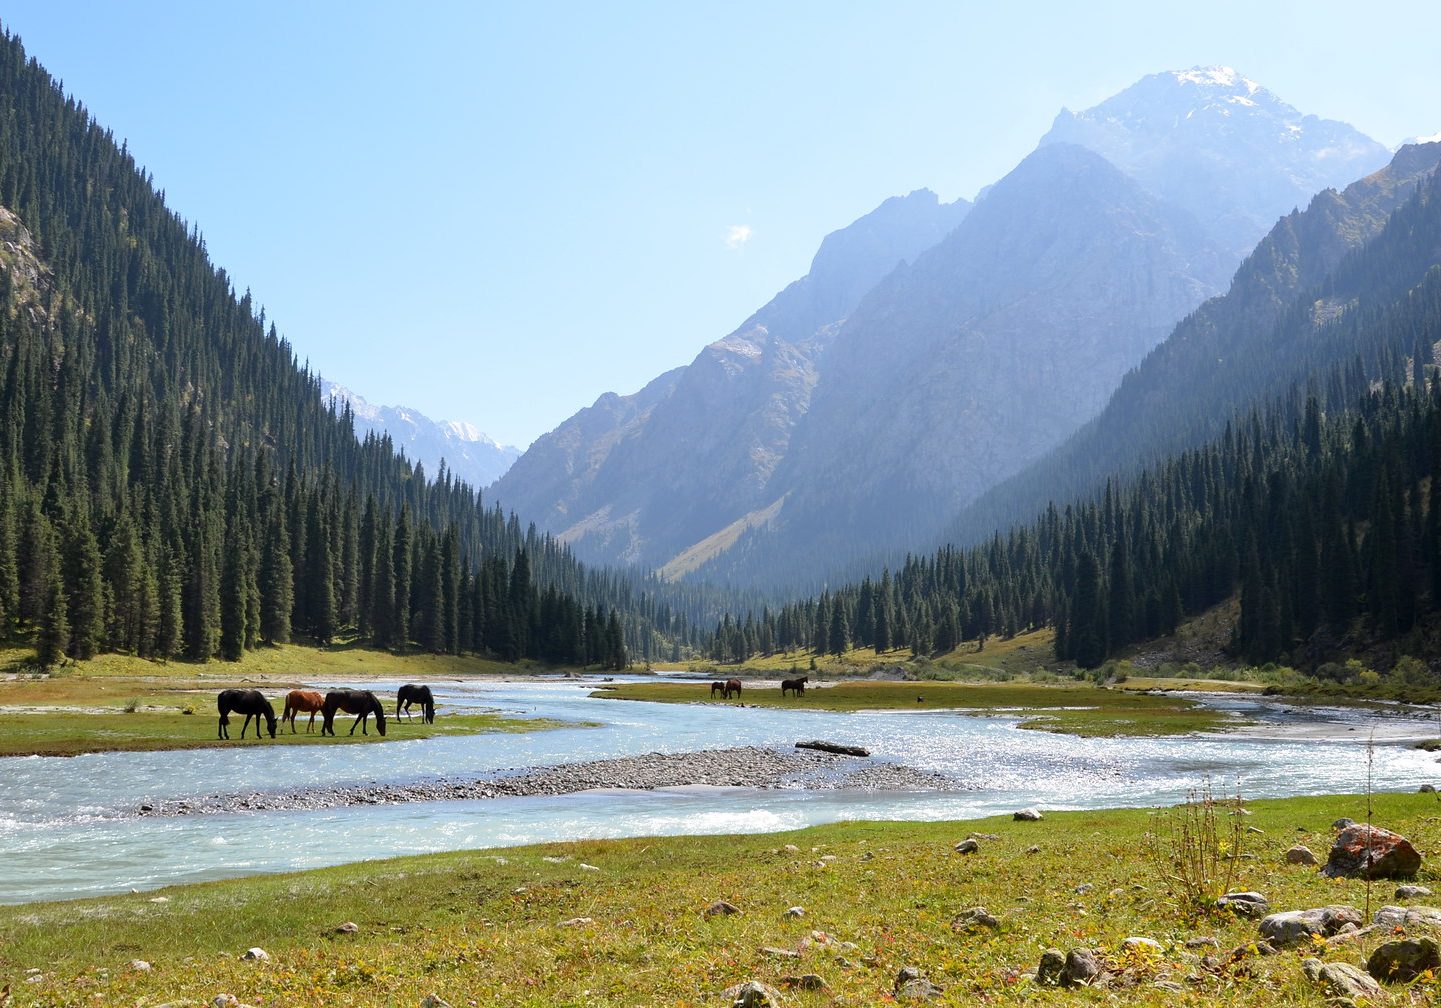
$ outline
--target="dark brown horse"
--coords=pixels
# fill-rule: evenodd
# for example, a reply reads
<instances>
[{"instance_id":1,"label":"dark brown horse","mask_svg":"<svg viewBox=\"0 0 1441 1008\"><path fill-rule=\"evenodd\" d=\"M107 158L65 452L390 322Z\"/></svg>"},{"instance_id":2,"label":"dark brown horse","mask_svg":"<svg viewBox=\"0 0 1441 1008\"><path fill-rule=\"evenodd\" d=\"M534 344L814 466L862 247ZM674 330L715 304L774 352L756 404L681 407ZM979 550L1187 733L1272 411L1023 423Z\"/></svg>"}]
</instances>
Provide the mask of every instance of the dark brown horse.
<instances>
[{"instance_id":1,"label":"dark brown horse","mask_svg":"<svg viewBox=\"0 0 1441 1008\"><path fill-rule=\"evenodd\" d=\"M229 716L231 712L246 714L241 737L243 739L253 717L255 720L257 732L256 739L260 740L260 717L265 717L270 737L274 738L276 734L276 720L271 703L257 690L228 689L221 692L216 700L219 714L218 731L218 739L229 739Z\"/></svg>"},{"instance_id":2,"label":"dark brown horse","mask_svg":"<svg viewBox=\"0 0 1441 1008\"><path fill-rule=\"evenodd\" d=\"M798 697L804 693L806 684L808 681L808 676L782 680L781 686L783 698L785 697L788 691L792 692Z\"/></svg>"},{"instance_id":3,"label":"dark brown horse","mask_svg":"<svg viewBox=\"0 0 1441 1008\"><path fill-rule=\"evenodd\" d=\"M730 699L732 691L738 700L740 698L742 690L742 681L736 678L732 678L727 680L724 684L724 699Z\"/></svg>"},{"instance_id":4,"label":"dark brown horse","mask_svg":"<svg viewBox=\"0 0 1441 1008\"><path fill-rule=\"evenodd\" d=\"M381 704L372 691L346 689L330 691L326 694L322 710L323 718L322 735L334 735L333 719L337 711L359 715L348 734L353 735L356 726L361 726L363 734L368 734L367 720L372 713L375 717L378 731L381 736L386 735L385 715Z\"/></svg>"},{"instance_id":5,"label":"dark brown horse","mask_svg":"<svg viewBox=\"0 0 1441 1008\"><path fill-rule=\"evenodd\" d=\"M710 688L712 700L719 691L724 696L728 696L726 689L727 685L725 681L716 680L712 682Z\"/></svg>"},{"instance_id":6,"label":"dark brown horse","mask_svg":"<svg viewBox=\"0 0 1441 1008\"><path fill-rule=\"evenodd\" d=\"M293 690L287 694L285 705L281 719L282 724L288 721L291 726L292 733L296 733L295 722L297 713L309 713L310 717L306 733L312 732L316 714L323 710L324 696L317 691Z\"/></svg>"},{"instance_id":7,"label":"dark brown horse","mask_svg":"<svg viewBox=\"0 0 1441 1008\"><path fill-rule=\"evenodd\" d=\"M409 714L412 703L421 703L424 722L430 724L434 722L435 710L435 705L431 689L426 685L405 684L401 686L397 693L397 702L396 717L398 721L403 713Z\"/></svg>"}]
</instances>

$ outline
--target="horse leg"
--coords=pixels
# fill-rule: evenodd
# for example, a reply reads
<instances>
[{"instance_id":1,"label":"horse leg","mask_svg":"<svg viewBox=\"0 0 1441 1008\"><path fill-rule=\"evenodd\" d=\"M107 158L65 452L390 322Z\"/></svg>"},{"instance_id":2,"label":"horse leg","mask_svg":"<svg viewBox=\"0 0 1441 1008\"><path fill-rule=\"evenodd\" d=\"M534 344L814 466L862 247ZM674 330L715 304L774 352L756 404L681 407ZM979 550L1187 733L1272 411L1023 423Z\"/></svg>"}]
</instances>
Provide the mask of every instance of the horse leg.
<instances>
[{"instance_id":1,"label":"horse leg","mask_svg":"<svg viewBox=\"0 0 1441 1008\"><path fill-rule=\"evenodd\" d=\"M314 721L317 711L311 711L307 731L307 735L313 732Z\"/></svg>"},{"instance_id":2,"label":"horse leg","mask_svg":"<svg viewBox=\"0 0 1441 1008\"><path fill-rule=\"evenodd\" d=\"M225 713L221 713L219 716L217 739L228 739L228 718Z\"/></svg>"}]
</instances>

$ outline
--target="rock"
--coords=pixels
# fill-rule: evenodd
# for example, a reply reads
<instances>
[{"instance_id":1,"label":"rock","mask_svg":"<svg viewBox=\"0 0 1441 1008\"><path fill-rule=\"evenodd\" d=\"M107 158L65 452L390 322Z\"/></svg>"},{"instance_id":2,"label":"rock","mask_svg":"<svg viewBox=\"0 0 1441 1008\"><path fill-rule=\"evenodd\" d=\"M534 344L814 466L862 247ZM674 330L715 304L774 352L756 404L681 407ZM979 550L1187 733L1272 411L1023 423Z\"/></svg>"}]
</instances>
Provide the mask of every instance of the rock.
<instances>
[{"instance_id":1,"label":"rock","mask_svg":"<svg viewBox=\"0 0 1441 1008\"><path fill-rule=\"evenodd\" d=\"M1406 900L1424 897L1432 895L1432 890L1426 886L1416 885L1402 885L1397 888L1394 897L1399 900Z\"/></svg>"},{"instance_id":2,"label":"rock","mask_svg":"<svg viewBox=\"0 0 1441 1008\"><path fill-rule=\"evenodd\" d=\"M420 1003L420 1008L452 1008L448 1003L437 995L433 993L426 996Z\"/></svg>"},{"instance_id":3,"label":"rock","mask_svg":"<svg viewBox=\"0 0 1441 1008\"><path fill-rule=\"evenodd\" d=\"M968 838L956 844L954 848L956 852L963 854L970 854L980 852L980 845L978 841L974 839Z\"/></svg>"},{"instance_id":4,"label":"rock","mask_svg":"<svg viewBox=\"0 0 1441 1008\"><path fill-rule=\"evenodd\" d=\"M1066 963L1066 957L1059 949L1049 948L1042 953L1039 965L1035 975L1035 983L1044 986L1060 986L1062 972Z\"/></svg>"},{"instance_id":5,"label":"rock","mask_svg":"<svg viewBox=\"0 0 1441 1008\"><path fill-rule=\"evenodd\" d=\"M1331 824L1333 829L1340 831L1355 825L1355 821L1344 817L1339 819L1338 819Z\"/></svg>"},{"instance_id":6,"label":"rock","mask_svg":"<svg viewBox=\"0 0 1441 1008\"><path fill-rule=\"evenodd\" d=\"M769 946L764 946L759 949L764 954L780 958L797 959L801 957L799 952L791 949Z\"/></svg>"},{"instance_id":7,"label":"rock","mask_svg":"<svg viewBox=\"0 0 1441 1008\"><path fill-rule=\"evenodd\" d=\"M1270 905L1267 899L1259 893L1253 891L1228 893L1216 900L1216 907L1231 911L1239 916L1250 918L1262 918L1269 913Z\"/></svg>"},{"instance_id":8,"label":"rock","mask_svg":"<svg viewBox=\"0 0 1441 1008\"><path fill-rule=\"evenodd\" d=\"M952 920L952 929L956 931L968 930L978 927L982 927L994 929L999 928L1000 922L983 907L978 906L963 911Z\"/></svg>"},{"instance_id":9,"label":"rock","mask_svg":"<svg viewBox=\"0 0 1441 1008\"><path fill-rule=\"evenodd\" d=\"M748 981L727 989L723 993L723 997L729 1000L733 1008L778 1008L782 1003L779 991L769 985L756 981Z\"/></svg>"},{"instance_id":10,"label":"rock","mask_svg":"<svg viewBox=\"0 0 1441 1008\"><path fill-rule=\"evenodd\" d=\"M1248 825L1246 828L1246 833L1251 834L1264 835L1264 830L1258 827Z\"/></svg>"},{"instance_id":11,"label":"rock","mask_svg":"<svg viewBox=\"0 0 1441 1008\"><path fill-rule=\"evenodd\" d=\"M1367 961L1366 970L1373 978L1386 983L1409 982L1423 972L1441 967L1441 949L1432 938L1413 938L1387 942L1377 947Z\"/></svg>"},{"instance_id":12,"label":"rock","mask_svg":"<svg viewBox=\"0 0 1441 1008\"><path fill-rule=\"evenodd\" d=\"M843 744L820 740L812 740L794 743L797 749L805 749L821 751L835 754L862 757L868 757L871 752L863 747Z\"/></svg>"},{"instance_id":13,"label":"rock","mask_svg":"<svg viewBox=\"0 0 1441 1008\"><path fill-rule=\"evenodd\" d=\"M155 904L161 904L170 902L170 898L166 896L160 896L149 899L148 902Z\"/></svg>"},{"instance_id":14,"label":"rock","mask_svg":"<svg viewBox=\"0 0 1441 1008\"><path fill-rule=\"evenodd\" d=\"M783 977L781 982L785 986L805 990L825 990L830 987L823 978L813 973Z\"/></svg>"},{"instance_id":15,"label":"rock","mask_svg":"<svg viewBox=\"0 0 1441 1008\"><path fill-rule=\"evenodd\" d=\"M1345 906L1330 906L1319 908L1284 912L1269 915L1260 921L1259 930L1262 938L1278 949L1309 941L1313 936L1328 937L1337 933L1347 923L1360 927L1362 920L1360 912L1354 908Z\"/></svg>"},{"instance_id":16,"label":"rock","mask_svg":"<svg viewBox=\"0 0 1441 1008\"><path fill-rule=\"evenodd\" d=\"M1297 844L1288 850L1285 855L1285 862L1289 864L1297 864L1311 866L1319 865L1319 860L1314 853L1305 844Z\"/></svg>"},{"instance_id":17,"label":"rock","mask_svg":"<svg viewBox=\"0 0 1441 1008\"><path fill-rule=\"evenodd\" d=\"M250 960L262 962L270 962L270 957L264 949L259 947L251 947L240 957L244 960Z\"/></svg>"},{"instance_id":18,"label":"rock","mask_svg":"<svg viewBox=\"0 0 1441 1008\"><path fill-rule=\"evenodd\" d=\"M599 867L585 863L578 863L578 869L596 872L602 871Z\"/></svg>"},{"instance_id":19,"label":"rock","mask_svg":"<svg viewBox=\"0 0 1441 1008\"><path fill-rule=\"evenodd\" d=\"M1441 909L1430 907L1413 907L1407 908L1392 906L1382 906L1373 916L1373 924L1390 928L1441 927Z\"/></svg>"},{"instance_id":20,"label":"rock","mask_svg":"<svg viewBox=\"0 0 1441 1008\"><path fill-rule=\"evenodd\" d=\"M334 928L334 933L339 934L355 934L359 932L360 928L356 923L347 921Z\"/></svg>"},{"instance_id":21,"label":"rock","mask_svg":"<svg viewBox=\"0 0 1441 1008\"><path fill-rule=\"evenodd\" d=\"M893 988L894 995L899 1000L929 1000L939 996L945 990L928 979L923 971L916 967L906 966L899 971Z\"/></svg>"},{"instance_id":22,"label":"rock","mask_svg":"<svg viewBox=\"0 0 1441 1008\"><path fill-rule=\"evenodd\" d=\"M1220 943L1214 936L1202 936L1188 939L1184 942L1184 946L1189 949L1206 947L1219 948Z\"/></svg>"},{"instance_id":23,"label":"rock","mask_svg":"<svg viewBox=\"0 0 1441 1008\"><path fill-rule=\"evenodd\" d=\"M996 841L1001 838L998 834L975 832L967 833L966 839L971 839L979 841Z\"/></svg>"},{"instance_id":24,"label":"rock","mask_svg":"<svg viewBox=\"0 0 1441 1008\"><path fill-rule=\"evenodd\" d=\"M1036 854L1040 853L1041 849L1040 845L1033 845L1028 847L1026 853L1029 854Z\"/></svg>"},{"instance_id":25,"label":"rock","mask_svg":"<svg viewBox=\"0 0 1441 1008\"><path fill-rule=\"evenodd\" d=\"M799 847L793 844L786 844L782 849L788 852L792 853L799 852Z\"/></svg>"},{"instance_id":26,"label":"rock","mask_svg":"<svg viewBox=\"0 0 1441 1008\"><path fill-rule=\"evenodd\" d=\"M1421 866L1421 855L1405 837L1380 827L1360 825L1354 825L1343 829L1336 839L1322 874L1331 877L1357 877L1367 879L1413 877Z\"/></svg>"},{"instance_id":27,"label":"rock","mask_svg":"<svg viewBox=\"0 0 1441 1008\"><path fill-rule=\"evenodd\" d=\"M210 1002L211 1008L237 1008L240 1004L239 1000L233 995L222 993L214 997Z\"/></svg>"},{"instance_id":28,"label":"rock","mask_svg":"<svg viewBox=\"0 0 1441 1008\"><path fill-rule=\"evenodd\" d=\"M1303 973L1312 983L1320 987L1328 997L1346 999L1363 999L1373 1004L1384 998L1384 992L1376 981L1359 969L1344 963L1324 963L1312 957L1302 962Z\"/></svg>"},{"instance_id":29,"label":"rock","mask_svg":"<svg viewBox=\"0 0 1441 1008\"><path fill-rule=\"evenodd\" d=\"M1147 954L1154 954L1158 955L1164 952L1164 946L1159 942L1148 937L1137 937L1133 936L1125 939L1122 944L1123 949L1143 952Z\"/></svg>"},{"instance_id":30,"label":"rock","mask_svg":"<svg viewBox=\"0 0 1441 1008\"><path fill-rule=\"evenodd\" d=\"M128 969L137 972L150 972L153 968L151 964L147 961L139 959L133 959L128 964Z\"/></svg>"},{"instance_id":31,"label":"rock","mask_svg":"<svg viewBox=\"0 0 1441 1008\"><path fill-rule=\"evenodd\" d=\"M1042 813L1035 807L1029 807L1013 813L1013 821L1041 821L1044 817Z\"/></svg>"},{"instance_id":32,"label":"rock","mask_svg":"<svg viewBox=\"0 0 1441 1008\"><path fill-rule=\"evenodd\" d=\"M586 916L580 916L560 922L559 926L564 927L580 927L593 923L593 918Z\"/></svg>"},{"instance_id":33,"label":"rock","mask_svg":"<svg viewBox=\"0 0 1441 1008\"><path fill-rule=\"evenodd\" d=\"M1421 785L1418 789L1418 793L1436 793L1436 787L1430 783Z\"/></svg>"},{"instance_id":34,"label":"rock","mask_svg":"<svg viewBox=\"0 0 1441 1008\"><path fill-rule=\"evenodd\" d=\"M1094 951L1086 948L1075 948L1067 954L1065 964L1060 975L1061 986L1070 987L1095 984L1105 979L1107 975L1106 970Z\"/></svg>"},{"instance_id":35,"label":"rock","mask_svg":"<svg viewBox=\"0 0 1441 1008\"><path fill-rule=\"evenodd\" d=\"M722 916L727 916L740 913L739 908L727 901L723 900L719 900L707 906L703 912L703 916L707 917Z\"/></svg>"},{"instance_id":36,"label":"rock","mask_svg":"<svg viewBox=\"0 0 1441 1008\"><path fill-rule=\"evenodd\" d=\"M788 918L800 918L805 916L805 911L803 907L797 906L793 906L783 911L783 917Z\"/></svg>"}]
</instances>

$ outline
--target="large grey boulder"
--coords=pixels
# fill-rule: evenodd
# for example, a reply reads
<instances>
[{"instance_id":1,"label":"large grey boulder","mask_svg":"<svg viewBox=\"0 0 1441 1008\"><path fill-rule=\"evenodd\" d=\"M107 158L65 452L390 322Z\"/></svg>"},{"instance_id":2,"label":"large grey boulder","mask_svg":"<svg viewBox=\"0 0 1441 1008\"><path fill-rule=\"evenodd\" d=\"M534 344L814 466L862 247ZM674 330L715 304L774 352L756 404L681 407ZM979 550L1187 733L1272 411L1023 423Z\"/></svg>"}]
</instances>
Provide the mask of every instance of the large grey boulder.
<instances>
[{"instance_id":1,"label":"large grey boulder","mask_svg":"<svg viewBox=\"0 0 1441 1008\"><path fill-rule=\"evenodd\" d=\"M1325 963L1313 958L1303 960L1302 969L1307 979L1320 988L1328 998L1347 999L1363 999L1371 1004L1384 999L1384 991L1374 979L1356 967L1343 963Z\"/></svg>"},{"instance_id":2,"label":"large grey boulder","mask_svg":"<svg viewBox=\"0 0 1441 1008\"><path fill-rule=\"evenodd\" d=\"M893 990L896 1000L931 1000L943 993L944 989L930 981L922 969L908 966L902 968L898 973Z\"/></svg>"},{"instance_id":3,"label":"large grey boulder","mask_svg":"<svg viewBox=\"0 0 1441 1008\"><path fill-rule=\"evenodd\" d=\"M1430 927L1441 928L1441 909L1423 906L1413 907L1403 907L1387 905L1380 908L1373 916L1373 923L1382 927L1410 929Z\"/></svg>"},{"instance_id":4,"label":"large grey boulder","mask_svg":"<svg viewBox=\"0 0 1441 1008\"><path fill-rule=\"evenodd\" d=\"M1376 948L1367 961L1366 970L1373 978L1386 983L1411 981L1423 972L1441 967L1441 952L1436 941L1430 938L1410 938L1384 943Z\"/></svg>"},{"instance_id":5,"label":"large grey boulder","mask_svg":"<svg viewBox=\"0 0 1441 1008\"><path fill-rule=\"evenodd\" d=\"M1362 923L1362 915L1357 909L1345 906L1329 906L1319 908L1282 912L1269 915L1260 921L1259 930L1262 938L1278 949L1309 941L1314 937L1328 937L1338 932L1347 924L1360 927Z\"/></svg>"}]
</instances>

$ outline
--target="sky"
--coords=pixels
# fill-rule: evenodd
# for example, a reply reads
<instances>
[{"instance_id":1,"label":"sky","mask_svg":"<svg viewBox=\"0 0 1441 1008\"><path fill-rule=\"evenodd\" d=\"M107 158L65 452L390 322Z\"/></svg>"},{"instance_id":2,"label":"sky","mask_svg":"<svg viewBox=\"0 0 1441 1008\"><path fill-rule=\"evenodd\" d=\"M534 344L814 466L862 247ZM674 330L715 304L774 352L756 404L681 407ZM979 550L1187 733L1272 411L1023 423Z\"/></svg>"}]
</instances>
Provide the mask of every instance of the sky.
<instances>
[{"instance_id":1,"label":"sky","mask_svg":"<svg viewBox=\"0 0 1441 1008\"><path fill-rule=\"evenodd\" d=\"M1149 73L1209 64L1230 64L1304 112L1347 121L1386 145L1441 131L1441 4L1296 2L1119 3L843 2L431 2L419 3L10 0L0 20L152 173L172 209L200 227L213 260L254 297L311 368L379 404L412 406L436 419L468 420L503 443L524 446L606 392L630 393L726 334L806 269L821 239L894 195L929 187L945 198L972 197L1029 154L1061 108L1086 109Z\"/></svg>"}]
</instances>

